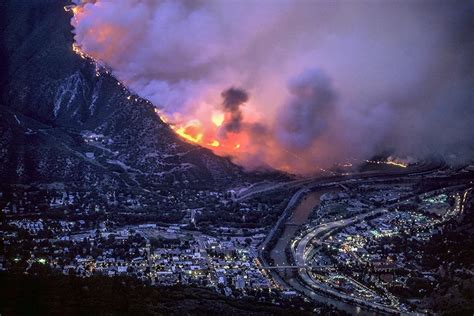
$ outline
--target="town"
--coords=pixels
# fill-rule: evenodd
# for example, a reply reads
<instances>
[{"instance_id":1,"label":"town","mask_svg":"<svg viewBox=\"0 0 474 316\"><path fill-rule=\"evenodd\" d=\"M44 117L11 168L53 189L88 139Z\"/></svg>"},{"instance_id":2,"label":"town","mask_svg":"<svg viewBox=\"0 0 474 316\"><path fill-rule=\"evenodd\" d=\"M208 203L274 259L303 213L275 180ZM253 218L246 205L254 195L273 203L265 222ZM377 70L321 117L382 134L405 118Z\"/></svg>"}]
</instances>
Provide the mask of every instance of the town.
<instances>
[{"instance_id":1,"label":"town","mask_svg":"<svg viewBox=\"0 0 474 316\"><path fill-rule=\"evenodd\" d=\"M152 201L150 196L115 191L100 193L63 190L59 187L3 191L2 228L4 255L0 257L1 269L33 274L46 270L68 275L87 277L98 275L113 277L122 275L132 277L152 286L194 286L211 288L218 294L234 298L255 297L262 301L277 304L294 300L307 300L315 293L322 295L334 306L344 302L387 312L422 312L418 306L426 306L421 299L439 289L444 279L472 276L472 261L443 261L428 254L426 249L433 240L440 239L449 242L444 236L452 227L472 219L472 189L464 182L458 183L457 177L469 174L469 168L459 174L448 170L431 172L429 176L398 175L396 179L387 179L384 175L356 181L346 176L337 181L315 180L311 182L288 182L283 186L271 182L221 192L188 188L161 196L162 200ZM152 203L170 212L149 212ZM428 181L430 177L440 184Z\"/></svg>"}]
</instances>

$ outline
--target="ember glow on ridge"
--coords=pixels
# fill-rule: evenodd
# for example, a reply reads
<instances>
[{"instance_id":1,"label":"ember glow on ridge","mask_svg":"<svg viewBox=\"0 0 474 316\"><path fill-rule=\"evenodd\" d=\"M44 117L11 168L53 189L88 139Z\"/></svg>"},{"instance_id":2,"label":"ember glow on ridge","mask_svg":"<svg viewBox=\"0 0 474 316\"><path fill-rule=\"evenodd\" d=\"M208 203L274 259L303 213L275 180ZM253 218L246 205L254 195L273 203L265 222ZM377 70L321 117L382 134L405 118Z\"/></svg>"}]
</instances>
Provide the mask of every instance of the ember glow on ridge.
<instances>
[{"instance_id":1,"label":"ember glow on ridge","mask_svg":"<svg viewBox=\"0 0 474 316\"><path fill-rule=\"evenodd\" d=\"M451 4L439 1L416 2L272 1L207 1L196 3L181 1L121 1L100 0L78 2L77 6L67 7L75 15L71 20L75 35L74 50L107 65L116 77L130 89L156 106L162 119L170 124L177 134L189 141L209 148L219 155L230 155L238 163L249 168L266 166L298 173L311 172L353 159L364 161L381 152L389 152L396 156L422 158L436 154L461 160L473 152L473 129L469 127L474 118L471 61L472 43L469 39L469 10L461 4ZM227 90L239 102L226 107Z\"/></svg>"}]
</instances>

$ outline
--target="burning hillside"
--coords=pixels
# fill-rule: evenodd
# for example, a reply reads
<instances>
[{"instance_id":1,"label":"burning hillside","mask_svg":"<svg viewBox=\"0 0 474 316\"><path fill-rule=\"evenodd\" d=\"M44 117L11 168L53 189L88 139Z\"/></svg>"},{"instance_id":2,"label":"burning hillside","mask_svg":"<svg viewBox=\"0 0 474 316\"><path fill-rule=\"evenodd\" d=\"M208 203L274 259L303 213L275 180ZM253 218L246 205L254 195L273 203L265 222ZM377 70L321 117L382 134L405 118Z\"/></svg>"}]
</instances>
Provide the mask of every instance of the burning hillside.
<instances>
[{"instance_id":1,"label":"burning hillside","mask_svg":"<svg viewBox=\"0 0 474 316\"><path fill-rule=\"evenodd\" d=\"M473 80L471 62L472 43L469 39L469 10L461 5L452 5L444 2L416 3L392 2L387 3L306 1L244 2L208 1L196 3L177 1L124 1L99 0L81 2L65 8L73 13L72 23L75 34L75 51L108 66L124 85L156 106L156 111L183 139L211 149L218 155L230 155L238 163L250 168L266 166L297 172L309 172L344 161L364 161L379 152L390 151L397 155L422 157L433 154L453 154L459 158L471 155L473 131L470 125L474 117L471 101Z\"/></svg>"}]
</instances>

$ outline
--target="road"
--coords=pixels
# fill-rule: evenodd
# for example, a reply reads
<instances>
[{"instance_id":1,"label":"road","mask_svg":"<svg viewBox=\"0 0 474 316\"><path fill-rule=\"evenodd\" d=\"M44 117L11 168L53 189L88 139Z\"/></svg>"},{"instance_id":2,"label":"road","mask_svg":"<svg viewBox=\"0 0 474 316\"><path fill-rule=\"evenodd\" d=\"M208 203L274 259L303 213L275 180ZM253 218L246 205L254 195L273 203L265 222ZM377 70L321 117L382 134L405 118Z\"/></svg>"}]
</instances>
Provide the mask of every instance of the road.
<instances>
[{"instance_id":1,"label":"road","mask_svg":"<svg viewBox=\"0 0 474 316\"><path fill-rule=\"evenodd\" d=\"M387 211L383 208L379 208L370 212L358 215L351 218L345 219L340 220L328 223L317 226L310 232L303 237L298 243L295 253L295 257L296 265L305 265L306 257L306 251L309 242L319 235L322 235L323 233L331 231L336 228L345 226L350 225L371 216L380 214Z\"/></svg>"},{"instance_id":2,"label":"road","mask_svg":"<svg viewBox=\"0 0 474 316\"><path fill-rule=\"evenodd\" d=\"M314 228L298 241L296 248L292 249L295 262L295 266L307 266L308 255L313 249L312 244L322 245L322 240L330 234L335 229L351 225L372 216L378 216L388 211L384 208L379 208L370 212L358 215L353 217L319 225ZM316 281L310 274L311 269L299 269L298 272L303 284L304 284L315 290L324 292L343 300L354 302L360 304L367 305L375 309L390 313L398 313L402 312L398 308L398 300L392 295L388 295L388 299L391 301L391 305L381 304L375 301L370 301L366 299L361 299L338 291L323 283ZM453 208L454 212L461 210L461 197L458 193L456 200L455 207ZM458 185L445 188L448 191L458 188L463 187ZM464 192L463 198L465 199L469 191L469 189ZM391 207L397 205L404 202L391 203ZM356 281L351 279L352 282L362 285Z\"/></svg>"},{"instance_id":3,"label":"road","mask_svg":"<svg viewBox=\"0 0 474 316\"><path fill-rule=\"evenodd\" d=\"M269 266L261 254L275 234L278 227L284 224L291 217L293 208L303 195L311 189L318 187L330 189L343 184L364 180L361 182L373 182L389 180L400 180L404 179L405 181L414 180L414 177L426 175L444 169L446 165L442 162L435 163L423 163L415 167L403 168L398 171L386 172L365 172L357 174L319 178L314 178L286 183L287 187L301 187L290 200L287 207L282 214L276 224L266 237L260 248L260 259L264 266ZM350 304L338 299L334 299L320 294L319 289L315 289L301 283L295 278L291 277L283 279L274 269L266 270L271 274L275 281L285 288L294 289L317 301L321 301L333 304L340 309L353 314L376 314L367 308L359 306L356 304L366 305L368 302L358 302ZM327 231L359 221L369 216L375 215L384 211L384 209L377 209L367 213L358 215L352 218L337 221L321 225L311 231L309 236L303 241L306 245L311 239ZM304 264L304 258L306 246L301 245L296 251L299 253L294 255L298 259L296 265ZM264 188L259 188L258 190L246 192L239 197L240 201L251 197L257 194L267 192ZM307 273L307 269L300 269L303 280L307 277L311 279ZM285 188L285 185L267 187L268 190L272 190ZM382 306L382 309L392 314L395 311ZM286 259L279 263L287 265ZM354 302L354 298L350 297L351 301ZM334 296L338 297L336 291Z\"/></svg>"},{"instance_id":4,"label":"road","mask_svg":"<svg viewBox=\"0 0 474 316\"><path fill-rule=\"evenodd\" d=\"M361 221L368 217L380 215L388 211L384 208L379 208L370 212L358 215L353 217L332 222L320 225L316 227L304 236L298 243L296 248L293 253L296 264L296 266L305 266L308 253L312 250L312 247L308 247L308 244L316 239L316 237L324 235L340 227L344 227ZM304 283L312 288L329 294L344 300L351 301L360 304L367 305L375 309L390 313L399 313L400 311L394 307L381 304L376 302L358 298L335 290L328 286L315 281L310 275L308 269L299 269L298 273ZM356 281L351 279L352 282L365 287ZM317 244L321 245L320 240L316 240Z\"/></svg>"},{"instance_id":5,"label":"road","mask_svg":"<svg viewBox=\"0 0 474 316\"><path fill-rule=\"evenodd\" d=\"M279 191L306 186L324 185L332 182L337 183L344 183L345 180L353 181L355 179L386 178L414 175L421 175L433 172L444 168L446 164L442 161L429 162L431 163L424 162L405 168L396 169L383 171L384 172L373 170L375 171L356 172L349 174L330 176L317 176L280 183L273 183L269 185L252 187L240 193L236 196L235 201L240 202L249 199L257 195L274 191Z\"/></svg>"}]
</instances>

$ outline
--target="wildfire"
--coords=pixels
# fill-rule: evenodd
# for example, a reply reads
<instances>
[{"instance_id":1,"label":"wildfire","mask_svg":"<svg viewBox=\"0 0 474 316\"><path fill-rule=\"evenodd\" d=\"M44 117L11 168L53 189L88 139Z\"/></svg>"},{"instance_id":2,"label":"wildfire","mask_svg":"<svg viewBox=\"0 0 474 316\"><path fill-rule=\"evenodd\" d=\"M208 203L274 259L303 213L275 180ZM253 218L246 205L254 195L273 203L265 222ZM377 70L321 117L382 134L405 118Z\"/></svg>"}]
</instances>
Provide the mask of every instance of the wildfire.
<instances>
[{"instance_id":1,"label":"wildfire","mask_svg":"<svg viewBox=\"0 0 474 316\"><path fill-rule=\"evenodd\" d=\"M397 166L403 168L407 168L408 166L407 164L400 162L390 161L385 162L389 165L392 165Z\"/></svg>"},{"instance_id":2,"label":"wildfire","mask_svg":"<svg viewBox=\"0 0 474 316\"><path fill-rule=\"evenodd\" d=\"M181 124L175 122L159 109L155 108L155 112L163 122L168 124L173 131L182 138L187 141L205 147L209 148L219 154L231 154L242 147L241 142L246 142L246 136L238 134L228 134L225 139L219 139L218 135L219 128L223 123L223 114L215 113L212 115L208 125L204 125L201 121L194 119Z\"/></svg>"},{"instance_id":3,"label":"wildfire","mask_svg":"<svg viewBox=\"0 0 474 316\"><path fill-rule=\"evenodd\" d=\"M203 135L201 123L197 120L191 120L183 126L178 127L172 126L176 133L185 139L191 142L196 143L201 143L203 139Z\"/></svg>"},{"instance_id":4,"label":"wildfire","mask_svg":"<svg viewBox=\"0 0 474 316\"><path fill-rule=\"evenodd\" d=\"M63 7L66 12L72 12L73 14L73 18L76 19L77 19L78 14L83 13L83 5L81 4L77 5L67 5Z\"/></svg>"},{"instance_id":5,"label":"wildfire","mask_svg":"<svg viewBox=\"0 0 474 316\"><path fill-rule=\"evenodd\" d=\"M215 110L208 114L207 119L205 114L199 116L199 119L193 119L187 120L180 117L169 116L160 109L155 108L155 112L163 122L169 125L172 130L184 140L211 149L218 154L227 155L231 154L235 151L241 149L242 144L248 144L247 136L237 133L228 132L224 135L220 131L223 127L224 122L229 119L229 115L219 110ZM96 76L100 76L99 69L101 65L95 58L83 51L80 45L73 43L72 50L83 59L88 59L96 64ZM82 4L77 5L68 5L64 7L65 11L73 13L73 18L76 23L81 19L84 12L84 8ZM100 39L108 38L112 30L107 28L96 31L95 35ZM117 85L125 89L126 85L118 80ZM126 100L138 100L130 95L127 95ZM107 70L104 68L107 74Z\"/></svg>"},{"instance_id":6,"label":"wildfire","mask_svg":"<svg viewBox=\"0 0 474 316\"><path fill-rule=\"evenodd\" d=\"M379 164L383 164L396 166L402 168L407 168L408 166L408 164L407 163L391 160L390 159L386 161L378 161L366 160L367 163Z\"/></svg>"},{"instance_id":7,"label":"wildfire","mask_svg":"<svg viewBox=\"0 0 474 316\"><path fill-rule=\"evenodd\" d=\"M212 141L209 145L213 147L218 147L220 146L220 142L216 140Z\"/></svg>"},{"instance_id":8,"label":"wildfire","mask_svg":"<svg viewBox=\"0 0 474 316\"><path fill-rule=\"evenodd\" d=\"M78 7L75 5L66 5L65 7L64 5L64 9L67 13L68 12L72 11L74 15L77 13L78 13Z\"/></svg>"},{"instance_id":9,"label":"wildfire","mask_svg":"<svg viewBox=\"0 0 474 316\"><path fill-rule=\"evenodd\" d=\"M175 129L176 133L182 137L187 140L195 143L199 143L202 141L203 135L202 133L198 134L195 136L188 134L185 128L181 127L177 129Z\"/></svg>"},{"instance_id":10,"label":"wildfire","mask_svg":"<svg viewBox=\"0 0 474 316\"><path fill-rule=\"evenodd\" d=\"M73 43L72 46L72 50L82 58L85 59L89 57L86 53L83 52L79 46L75 43Z\"/></svg>"},{"instance_id":11,"label":"wildfire","mask_svg":"<svg viewBox=\"0 0 474 316\"><path fill-rule=\"evenodd\" d=\"M215 112L214 114L213 112L211 119L215 126L220 127L223 123L225 118L224 113L219 113Z\"/></svg>"}]
</instances>

